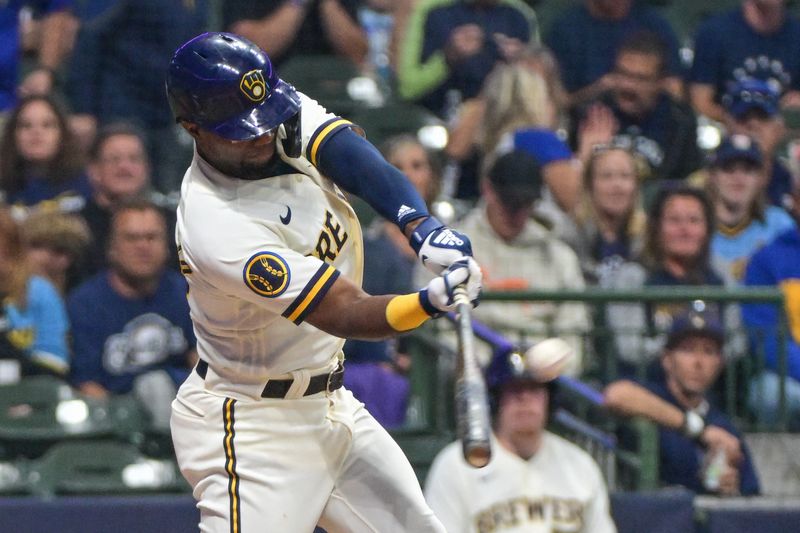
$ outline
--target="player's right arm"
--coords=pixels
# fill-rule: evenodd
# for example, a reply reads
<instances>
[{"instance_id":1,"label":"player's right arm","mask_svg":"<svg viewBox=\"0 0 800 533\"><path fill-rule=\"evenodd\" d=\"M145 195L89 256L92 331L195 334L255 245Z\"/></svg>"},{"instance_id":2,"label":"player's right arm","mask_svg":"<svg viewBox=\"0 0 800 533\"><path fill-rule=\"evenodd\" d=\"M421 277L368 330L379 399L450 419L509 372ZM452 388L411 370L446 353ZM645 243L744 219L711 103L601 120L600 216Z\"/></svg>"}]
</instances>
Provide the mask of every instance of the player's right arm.
<instances>
[{"instance_id":1,"label":"player's right arm","mask_svg":"<svg viewBox=\"0 0 800 533\"><path fill-rule=\"evenodd\" d=\"M713 449L722 448L726 449L730 457L738 461L742 457L741 445L738 438L719 426L707 425L702 421L703 425L692 430L687 423L688 414L637 383L627 380L619 380L609 384L604 391L604 406L613 412L626 416L640 416L669 429L682 432L689 438L695 439L706 447Z\"/></svg>"},{"instance_id":2,"label":"player's right arm","mask_svg":"<svg viewBox=\"0 0 800 533\"><path fill-rule=\"evenodd\" d=\"M454 310L453 290L457 285L466 284L471 300L476 300L480 289L481 272L474 260L466 257L452 265L439 277L435 278L423 289L418 292L404 295L386 295L372 296L363 291L359 286L343 276L339 276L313 311L306 316L306 321L319 329L338 337L370 340L385 338L400 332L415 329L430 318L439 316L445 312Z\"/></svg>"}]
</instances>

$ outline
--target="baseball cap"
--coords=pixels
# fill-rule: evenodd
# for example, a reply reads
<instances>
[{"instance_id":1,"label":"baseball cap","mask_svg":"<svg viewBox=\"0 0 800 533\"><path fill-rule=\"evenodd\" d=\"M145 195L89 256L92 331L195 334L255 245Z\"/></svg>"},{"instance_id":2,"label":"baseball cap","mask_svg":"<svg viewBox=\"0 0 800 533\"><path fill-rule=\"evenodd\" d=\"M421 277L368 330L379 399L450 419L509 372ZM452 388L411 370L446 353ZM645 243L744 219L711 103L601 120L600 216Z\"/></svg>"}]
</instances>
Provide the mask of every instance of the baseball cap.
<instances>
[{"instance_id":1,"label":"baseball cap","mask_svg":"<svg viewBox=\"0 0 800 533\"><path fill-rule=\"evenodd\" d=\"M720 167L732 161L739 160L749 161L758 166L763 165L763 158L761 150L757 142L749 136L741 134L734 134L724 139L712 155L710 162L710 166L715 167Z\"/></svg>"},{"instance_id":2,"label":"baseball cap","mask_svg":"<svg viewBox=\"0 0 800 533\"><path fill-rule=\"evenodd\" d=\"M673 349L682 341L688 337L693 336L701 336L709 338L717 342L721 349L724 344L724 329L718 313L715 311L715 307L707 307L704 305L698 305L695 301L695 308L676 317L673 321L667 339L665 347L668 350ZM696 310L699 306L702 310Z\"/></svg>"},{"instance_id":3,"label":"baseball cap","mask_svg":"<svg viewBox=\"0 0 800 533\"><path fill-rule=\"evenodd\" d=\"M726 109L736 118L740 118L750 111L756 109L761 111L769 117L774 116L779 110L779 92L771 85L765 81L753 78L748 78L735 83L727 92L723 98L722 102Z\"/></svg>"},{"instance_id":4,"label":"baseball cap","mask_svg":"<svg viewBox=\"0 0 800 533\"><path fill-rule=\"evenodd\" d=\"M526 207L539 198L542 185L541 167L538 161L531 155L521 150L513 150L497 158L488 171L487 176L503 205L512 210L516 210Z\"/></svg>"}]
</instances>

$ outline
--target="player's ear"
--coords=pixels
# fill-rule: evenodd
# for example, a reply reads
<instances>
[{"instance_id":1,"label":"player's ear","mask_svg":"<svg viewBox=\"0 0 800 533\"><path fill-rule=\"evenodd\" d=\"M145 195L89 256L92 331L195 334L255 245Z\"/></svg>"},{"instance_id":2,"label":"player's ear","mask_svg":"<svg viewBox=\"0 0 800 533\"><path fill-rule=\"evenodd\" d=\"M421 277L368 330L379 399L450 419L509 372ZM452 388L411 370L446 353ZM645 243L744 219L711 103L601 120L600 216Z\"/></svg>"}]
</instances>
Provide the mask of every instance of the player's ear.
<instances>
[{"instance_id":1,"label":"player's ear","mask_svg":"<svg viewBox=\"0 0 800 533\"><path fill-rule=\"evenodd\" d=\"M185 120L180 120L179 123L193 138L197 139L199 132L199 127L195 123L189 122Z\"/></svg>"}]
</instances>

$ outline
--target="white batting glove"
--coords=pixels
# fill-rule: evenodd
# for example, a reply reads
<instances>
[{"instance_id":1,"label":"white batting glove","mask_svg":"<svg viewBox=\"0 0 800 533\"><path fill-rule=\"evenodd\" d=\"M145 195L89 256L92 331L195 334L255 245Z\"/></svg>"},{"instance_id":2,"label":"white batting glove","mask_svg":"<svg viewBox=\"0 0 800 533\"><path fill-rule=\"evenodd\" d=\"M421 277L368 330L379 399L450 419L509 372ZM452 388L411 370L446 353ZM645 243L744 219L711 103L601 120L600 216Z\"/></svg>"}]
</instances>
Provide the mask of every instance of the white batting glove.
<instances>
[{"instance_id":1,"label":"white batting glove","mask_svg":"<svg viewBox=\"0 0 800 533\"><path fill-rule=\"evenodd\" d=\"M466 235L448 228L434 217L428 217L414 229L410 238L410 243L425 267L435 274L440 275L451 265L465 256L471 257L473 255L470 240Z\"/></svg>"},{"instance_id":2,"label":"white batting glove","mask_svg":"<svg viewBox=\"0 0 800 533\"><path fill-rule=\"evenodd\" d=\"M438 316L443 313L455 310L454 289L460 285L465 285L468 297L474 308L477 304L481 289L482 274L477 262L471 257L463 256L451 264L440 276L431 280L427 287L420 292L420 297L423 307L431 316Z\"/></svg>"}]
</instances>

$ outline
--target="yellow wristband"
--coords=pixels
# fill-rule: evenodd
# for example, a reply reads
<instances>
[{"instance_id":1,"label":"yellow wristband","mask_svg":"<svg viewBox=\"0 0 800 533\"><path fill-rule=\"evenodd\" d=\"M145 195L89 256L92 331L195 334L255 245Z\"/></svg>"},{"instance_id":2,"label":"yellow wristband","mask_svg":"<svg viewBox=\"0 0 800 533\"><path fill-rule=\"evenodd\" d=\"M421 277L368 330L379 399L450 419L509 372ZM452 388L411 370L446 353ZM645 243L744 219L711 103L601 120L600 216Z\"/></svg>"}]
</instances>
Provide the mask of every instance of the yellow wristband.
<instances>
[{"instance_id":1,"label":"yellow wristband","mask_svg":"<svg viewBox=\"0 0 800 533\"><path fill-rule=\"evenodd\" d=\"M397 296L390 300L386 308L386 319L389 325L396 331L408 331L416 328L430 318L430 315L425 311L420 302L419 293L414 293Z\"/></svg>"}]
</instances>

